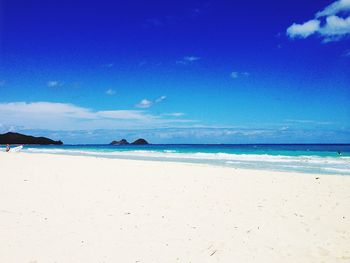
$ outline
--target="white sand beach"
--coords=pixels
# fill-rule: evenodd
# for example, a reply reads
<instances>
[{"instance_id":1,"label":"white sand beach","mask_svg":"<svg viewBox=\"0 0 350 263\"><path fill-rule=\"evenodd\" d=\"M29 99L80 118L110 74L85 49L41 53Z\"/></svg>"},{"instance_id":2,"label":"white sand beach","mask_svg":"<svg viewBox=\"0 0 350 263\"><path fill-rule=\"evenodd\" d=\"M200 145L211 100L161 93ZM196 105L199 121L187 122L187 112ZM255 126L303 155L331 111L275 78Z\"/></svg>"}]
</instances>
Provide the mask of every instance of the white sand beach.
<instances>
[{"instance_id":1,"label":"white sand beach","mask_svg":"<svg viewBox=\"0 0 350 263\"><path fill-rule=\"evenodd\" d=\"M315 262L350 262L350 177L340 176L247 170L196 164L108 159L90 157L21 153L0 153L0 262L13 263L84 262L161 263L248 262L310 263Z\"/></svg>"}]
</instances>

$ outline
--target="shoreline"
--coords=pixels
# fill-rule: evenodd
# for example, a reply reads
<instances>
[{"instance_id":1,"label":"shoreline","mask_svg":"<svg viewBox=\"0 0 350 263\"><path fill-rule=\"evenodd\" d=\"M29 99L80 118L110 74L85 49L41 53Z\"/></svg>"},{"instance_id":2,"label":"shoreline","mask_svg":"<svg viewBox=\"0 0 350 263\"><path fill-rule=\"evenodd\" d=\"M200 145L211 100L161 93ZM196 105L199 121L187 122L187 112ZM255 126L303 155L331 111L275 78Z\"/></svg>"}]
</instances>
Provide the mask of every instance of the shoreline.
<instances>
[{"instance_id":1,"label":"shoreline","mask_svg":"<svg viewBox=\"0 0 350 263\"><path fill-rule=\"evenodd\" d=\"M293 154L293 151L287 152L252 152L248 151L244 152L231 152L226 149L218 149L208 152L200 148L195 151L188 151L182 148L142 148L130 148L117 147L113 148L99 145L97 148L86 146L82 147L76 146L61 148L26 148L21 152L28 153L57 154L71 156L85 156L98 157L110 159L131 160L157 161L182 163L205 164L223 167L228 167L240 169L261 170L283 172L291 172L317 174L339 175L350 176L350 156L328 155L322 155L322 151L315 155L309 152Z\"/></svg>"},{"instance_id":2,"label":"shoreline","mask_svg":"<svg viewBox=\"0 0 350 263\"><path fill-rule=\"evenodd\" d=\"M215 166L202 164L112 159L96 157L22 153L14 154L1 153L0 200L1 235L0 246L4 252L0 254L0 262L187 262L339 262L347 262L350 258L348 242L350 235L350 176L304 174L291 172L264 171Z\"/></svg>"},{"instance_id":3,"label":"shoreline","mask_svg":"<svg viewBox=\"0 0 350 263\"><path fill-rule=\"evenodd\" d=\"M29 148L23 151L23 153L48 154L54 154L70 156L81 156L113 159L143 161L152 161L161 162L199 164L211 165L219 167L227 167L235 169L272 171L281 172L295 172L305 174L322 174L350 176L350 156L330 156L308 155L293 155L273 154L265 153L261 154L253 153L237 153L215 152L178 152L171 150L156 151L148 150L122 151L99 151L96 149L42 149Z\"/></svg>"},{"instance_id":4,"label":"shoreline","mask_svg":"<svg viewBox=\"0 0 350 263\"><path fill-rule=\"evenodd\" d=\"M308 172L300 171L293 171L275 170L267 168L259 169L230 166L220 165L222 164L200 162L184 161L161 159L162 160L150 159L141 159L125 157L112 157L101 155L102 156L76 153L78 154L70 153L51 153L31 152L27 152L5 153L0 152L0 159L4 153L6 155L24 156L28 156L37 155L46 158L51 156L81 158L85 158L97 160L107 160L121 162L125 162L125 164L130 164L134 163L145 164L149 163L155 165L159 164L168 165L182 165L190 167L214 168L223 169L228 171L234 171L238 173L248 174L255 173L267 174L276 175L281 175L286 174L290 176L302 176L302 175L314 177L322 176L333 176L348 177L347 174Z\"/></svg>"}]
</instances>

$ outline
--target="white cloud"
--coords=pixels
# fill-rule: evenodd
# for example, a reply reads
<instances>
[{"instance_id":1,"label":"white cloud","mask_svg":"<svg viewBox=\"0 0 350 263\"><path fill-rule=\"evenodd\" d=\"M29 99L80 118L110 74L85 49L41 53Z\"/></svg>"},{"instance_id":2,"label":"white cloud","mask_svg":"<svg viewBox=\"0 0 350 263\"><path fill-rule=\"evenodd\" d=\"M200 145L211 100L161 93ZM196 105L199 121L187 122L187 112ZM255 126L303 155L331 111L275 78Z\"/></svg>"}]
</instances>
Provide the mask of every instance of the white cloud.
<instances>
[{"instance_id":1,"label":"white cloud","mask_svg":"<svg viewBox=\"0 0 350 263\"><path fill-rule=\"evenodd\" d=\"M155 104L159 103L163 101L168 97L164 95L158 98L153 101L150 100L145 98L146 99L141 100L137 105L136 103L136 107L141 108L149 108Z\"/></svg>"},{"instance_id":2,"label":"white cloud","mask_svg":"<svg viewBox=\"0 0 350 263\"><path fill-rule=\"evenodd\" d=\"M274 129L252 128L203 128L190 127L186 128L177 128L161 129L146 131L141 131L142 136L149 138L152 142L161 143L171 143L175 142L184 143L255 143L263 143L270 142L272 138L274 139L278 138L287 141L293 138L295 131Z\"/></svg>"},{"instance_id":3,"label":"white cloud","mask_svg":"<svg viewBox=\"0 0 350 263\"><path fill-rule=\"evenodd\" d=\"M325 9L317 13L316 16L318 18L325 16L328 16L336 14L340 12L350 10L350 0L338 0L333 3L325 8Z\"/></svg>"},{"instance_id":4,"label":"white cloud","mask_svg":"<svg viewBox=\"0 0 350 263\"><path fill-rule=\"evenodd\" d=\"M141 108L148 108L152 106L153 104L153 102L147 99L144 99L140 101L136 106L136 107Z\"/></svg>"},{"instance_id":5,"label":"white cloud","mask_svg":"<svg viewBox=\"0 0 350 263\"><path fill-rule=\"evenodd\" d=\"M321 21L315 20L311 20L302 24L298 24L294 23L287 29L287 35L292 38L298 37L305 38L313 34L319 30L320 22Z\"/></svg>"},{"instance_id":6,"label":"white cloud","mask_svg":"<svg viewBox=\"0 0 350 263\"><path fill-rule=\"evenodd\" d=\"M301 24L294 23L289 27L287 29L287 35L291 38L306 38L312 35L317 34L324 38L324 42L328 42L335 41L339 40L350 35L350 16L343 17L338 14L346 14L350 9L350 0L338 0L328 6L323 10L319 12L314 16L317 17L313 19Z\"/></svg>"},{"instance_id":7,"label":"white cloud","mask_svg":"<svg viewBox=\"0 0 350 263\"><path fill-rule=\"evenodd\" d=\"M329 125L333 124L332 122L328 121L311 120L307 120L293 119L286 119L285 121L289 123L299 124L303 124L320 125Z\"/></svg>"},{"instance_id":8,"label":"white cloud","mask_svg":"<svg viewBox=\"0 0 350 263\"><path fill-rule=\"evenodd\" d=\"M184 57L180 60L176 61L176 64L181 64L185 65L193 63L200 60L202 58L195 56L186 56Z\"/></svg>"},{"instance_id":9,"label":"white cloud","mask_svg":"<svg viewBox=\"0 0 350 263\"><path fill-rule=\"evenodd\" d=\"M96 112L96 116L99 118L108 118L112 119L131 120L143 120L153 118L157 118L154 116L148 115L143 112L144 111L132 110L111 110L107 111L100 111Z\"/></svg>"},{"instance_id":10,"label":"white cloud","mask_svg":"<svg viewBox=\"0 0 350 263\"><path fill-rule=\"evenodd\" d=\"M342 35L350 34L350 16L345 19L334 15L326 18L326 23L324 27L320 28L319 32L323 35L328 37L339 36L344 36Z\"/></svg>"},{"instance_id":11,"label":"white cloud","mask_svg":"<svg viewBox=\"0 0 350 263\"><path fill-rule=\"evenodd\" d=\"M192 56L186 56L182 59L186 61L192 62L200 60L200 57Z\"/></svg>"},{"instance_id":12,"label":"white cloud","mask_svg":"<svg viewBox=\"0 0 350 263\"><path fill-rule=\"evenodd\" d=\"M108 89L108 91L107 89L105 93L108 95L112 96L116 94L116 91L112 89Z\"/></svg>"},{"instance_id":13,"label":"white cloud","mask_svg":"<svg viewBox=\"0 0 350 263\"><path fill-rule=\"evenodd\" d=\"M4 113L5 111L11 115L15 113L21 115L30 114L34 116L40 117L39 114L47 114L51 116L55 116L58 115L66 117L74 117L86 119L90 119L94 118L94 116L89 109L78 107L72 104L61 103L45 102L35 102L31 103L21 102L12 102L8 103L0 103L0 112Z\"/></svg>"},{"instance_id":14,"label":"white cloud","mask_svg":"<svg viewBox=\"0 0 350 263\"><path fill-rule=\"evenodd\" d=\"M231 72L230 76L231 78L236 79L242 76L245 77L251 76L250 75L250 73L246 72L240 72L235 71Z\"/></svg>"},{"instance_id":15,"label":"white cloud","mask_svg":"<svg viewBox=\"0 0 350 263\"><path fill-rule=\"evenodd\" d=\"M58 87L64 85L58 81L54 80L50 80L52 81L48 81L47 84L48 87Z\"/></svg>"},{"instance_id":16,"label":"white cloud","mask_svg":"<svg viewBox=\"0 0 350 263\"><path fill-rule=\"evenodd\" d=\"M181 112L177 112L173 113L168 113L162 115L164 116L179 117L186 115L185 114Z\"/></svg>"},{"instance_id":17,"label":"white cloud","mask_svg":"<svg viewBox=\"0 0 350 263\"><path fill-rule=\"evenodd\" d=\"M335 137L337 142L341 143L349 141L350 135L349 129L312 129L294 128L290 126L280 125L273 128L241 127L206 127L200 128L193 124L189 126L152 128L138 127L135 129L121 129L117 127L109 129L87 130L54 130L32 130L14 127L16 131L37 136L45 136L57 140L61 139L65 143L69 144L82 143L108 143L113 140L122 138L126 138L130 141L140 138L145 138L152 143L246 143L271 143L271 140L281 143L314 143L325 142L334 143Z\"/></svg>"},{"instance_id":18,"label":"white cloud","mask_svg":"<svg viewBox=\"0 0 350 263\"><path fill-rule=\"evenodd\" d=\"M15 126L24 129L36 129L59 130L80 130L84 129L88 130L99 129L115 129L117 126L119 129L136 128L152 128L172 124L194 122L191 120L167 118L162 115L154 115L142 110L100 110L98 111L87 108L77 106L72 104L49 102L10 102L8 103L0 103L0 119L3 127L10 127Z\"/></svg>"},{"instance_id":19,"label":"white cloud","mask_svg":"<svg viewBox=\"0 0 350 263\"><path fill-rule=\"evenodd\" d=\"M164 95L160 97L155 100L155 103L158 103L163 101L168 97Z\"/></svg>"},{"instance_id":20,"label":"white cloud","mask_svg":"<svg viewBox=\"0 0 350 263\"><path fill-rule=\"evenodd\" d=\"M238 74L239 76L238 72L233 72L230 74L231 78L235 78L234 79L238 78Z\"/></svg>"}]
</instances>

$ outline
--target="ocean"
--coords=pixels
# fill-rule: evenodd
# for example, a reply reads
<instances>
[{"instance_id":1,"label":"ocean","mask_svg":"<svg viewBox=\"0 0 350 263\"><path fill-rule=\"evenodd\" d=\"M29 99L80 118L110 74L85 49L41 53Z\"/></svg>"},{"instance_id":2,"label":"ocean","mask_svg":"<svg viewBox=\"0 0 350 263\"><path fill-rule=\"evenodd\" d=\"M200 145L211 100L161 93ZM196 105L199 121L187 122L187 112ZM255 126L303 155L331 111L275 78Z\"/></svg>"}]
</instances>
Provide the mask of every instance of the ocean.
<instances>
[{"instance_id":1,"label":"ocean","mask_svg":"<svg viewBox=\"0 0 350 263\"><path fill-rule=\"evenodd\" d=\"M207 164L238 168L256 169L280 171L289 171L306 173L350 175L350 144L237 144L207 145L203 144L199 145L181 144L153 144L140 146L132 145L121 146L105 145L73 145L51 146L25 146L23 150L25 152L93 156L107 158L168 161Z\"/></svg>"}]
</instances>

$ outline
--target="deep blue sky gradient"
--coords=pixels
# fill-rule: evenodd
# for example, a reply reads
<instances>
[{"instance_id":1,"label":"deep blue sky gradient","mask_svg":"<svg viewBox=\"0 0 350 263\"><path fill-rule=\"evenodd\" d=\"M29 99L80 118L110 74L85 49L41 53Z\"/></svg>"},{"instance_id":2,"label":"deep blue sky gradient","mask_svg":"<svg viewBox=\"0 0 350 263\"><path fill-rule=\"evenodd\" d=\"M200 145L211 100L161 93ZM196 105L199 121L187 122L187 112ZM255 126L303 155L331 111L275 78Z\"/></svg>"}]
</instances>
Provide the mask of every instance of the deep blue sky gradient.
<instances>
[{"instance_id":1,"label":"deep blue sky gradient","mask_svg":"<svg viewBox=\"0 0 350 263\"><path fill-rule=\"evenodd\" d=\"M223 138L223 142L300 142L305 131L309 134L308 140L320 142L350 142L350 57L345 55L350 49L350 38L325 44L317 35L306 39L289 39L286 35L286 30L292 23L307 21L332 1L213 1L67 1L1 0L0 24L0 81L4 82L0 89L0 103L19 102L38 102L42 101L68 103L98 111L115 109L136 110L135 105L143 99L153 100L164 95L168 99L145 110L151 114L159 115L171 112L181 112L185 114L183 118L196 121L197 126L220 128L239 126L245 129L275 129L299 131L277 139L273 137L242 137L238 141L233 137ZM191 142L186 136L194 136L186 133L185 137L153 138L157 142ZM53 80L61 82L59 87L48 87L47 83ZM114 96L105 95L108 88L117 92ZM190 56L200 59L190 62L183 59ZM200 137L197 142L209 142L207 137ZM95 137L94 142L103 142L104 137ZM238 78L231 78L231 72L238 72ZM72 143L79 141L67 138Z\"/></svg>"}]
</instances>

